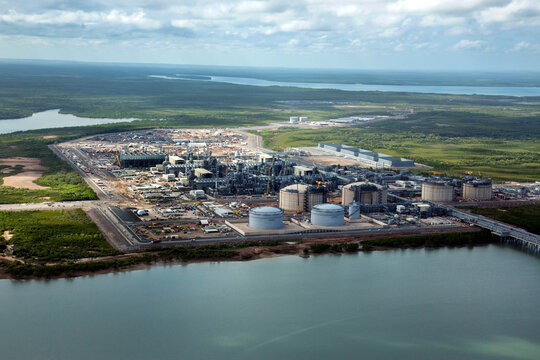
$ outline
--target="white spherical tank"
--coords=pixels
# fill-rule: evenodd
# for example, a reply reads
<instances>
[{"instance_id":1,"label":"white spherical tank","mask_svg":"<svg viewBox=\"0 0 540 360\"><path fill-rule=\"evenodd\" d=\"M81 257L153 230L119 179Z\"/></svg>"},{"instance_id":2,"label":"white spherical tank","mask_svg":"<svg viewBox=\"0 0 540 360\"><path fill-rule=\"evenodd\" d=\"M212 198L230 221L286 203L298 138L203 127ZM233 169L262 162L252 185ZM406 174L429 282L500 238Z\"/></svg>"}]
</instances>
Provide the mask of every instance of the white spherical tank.
<instances>
[{"instance_id":1,"label":"white spherical tank","mask_svg":"<svg viewBox=\"0 0 540 360\"><path fill-rule=\"evenodd\" d=\"M357 202L353 202L349 204L348 218L352 220L353 219L359 219L360 217L360 206Z\"/></svg>"},{"instance_id":2,"label":"white spherical tank","mask_svg":"<svg viewBox=\"0 0 540 360\"><path fill-rule=\"evenodd\" d=\"M324 226L340 226L344 225L344 209L341 205L328 203L323 204L319 204L312 207L311 214L311 223L315 225Z\"/></svg>"},{"instance_id":3,"label":"white spherical tank","mask_svg":"<svg viewBox=\"0 0 540 360\"><path fill-rule=\"evenodd\" d=\"M249 227L255 229L262 229L266 230L277 229L281 229L283 226L283 211L278 208L266 206L252 208L249 212Z\"/></svg>"}]
</instances>

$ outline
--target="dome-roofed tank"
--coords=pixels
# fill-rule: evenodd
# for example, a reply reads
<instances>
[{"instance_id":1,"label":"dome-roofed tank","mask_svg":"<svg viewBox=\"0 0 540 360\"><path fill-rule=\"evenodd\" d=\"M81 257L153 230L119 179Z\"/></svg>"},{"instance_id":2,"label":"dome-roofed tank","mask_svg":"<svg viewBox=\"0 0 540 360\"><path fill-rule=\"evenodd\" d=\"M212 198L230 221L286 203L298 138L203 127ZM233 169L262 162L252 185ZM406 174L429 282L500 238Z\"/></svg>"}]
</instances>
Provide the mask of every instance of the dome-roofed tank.
<instances>
[{"instance_id":1,"label":"dome-roofed tank","mask_svg":"<svg viewBox=\"0 0 540 360\"><path fill-rule=\"evenodd\" d=\"M476 179L463 182L462 187L462 195L463 199L472 200L490 200L492 197L492 182L489 180Z\"/></svg>"},{"instance_id":2,"label":"dome-roofed tank","mask_svg":"<svg viewBox=\"0 0 540 360\"><path fill-rule=\"evenodd\" d=\"M353 202L349 204L348 218L351 219L359 219L360 217L360 206L357 202Z\"/></svg>"},{"instance_id":3,"label":"dome-roofed tank","mask_svg":"<svg viewBox=\"0 0 540 360\"><path fill-rule=\"evenodd\" d=\"M422 184L422 194L421 199L425 201L444 202L451 202L454 197L454 189L453 185L447 182L441 181L427 181Z\"/></svg>"},{"instance_id":4,"label":"dome-roofed tank","mask_svg":"<svg viewBox=\"0 0 540 360\"><path fill-rule=\"evenodd\" d=\"M326 187L322 186L322 187L313 186L302 184L294 184L283 188L280 190L279 201L279 207L285 211L306 212L310 211L315 204L324 203L326 202L326 198L327 192Z\"/></svg>"},{"instance_id":5,"label":"dome-roofed tank","mask_svg":"<svg viewBox=\"0 0 540 360\"><path fill-rule=\"evenodd\" d=\"M329 203L319 204L313 206L311 213L311 223L315 225L324 226L340 226L344 225L344 209L341 205Z\"/></svg>"},{"instance_id":6,"label":"dome-roofed tank","mask_svg":"<svg viewBox=\"0 0 540 360\"><path fill-rule=\"evenodd\" d=\"M283 212L280 208L266 206L252 208L249 212L249 227L256 229L264 229L268 230L273 229L278 229L282 228L283 224Z\"/></svg>"}]
</instances>

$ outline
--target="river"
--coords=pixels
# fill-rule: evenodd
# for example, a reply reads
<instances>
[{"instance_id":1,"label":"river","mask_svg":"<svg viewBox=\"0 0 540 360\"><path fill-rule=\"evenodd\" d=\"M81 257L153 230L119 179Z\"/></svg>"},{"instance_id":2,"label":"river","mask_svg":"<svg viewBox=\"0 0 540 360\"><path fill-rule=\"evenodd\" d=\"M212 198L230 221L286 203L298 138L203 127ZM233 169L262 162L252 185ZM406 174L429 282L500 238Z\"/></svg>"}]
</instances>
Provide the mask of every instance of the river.
<instances>
[{"instance_id":1,"label":"river","mask_svg":"<svg viewBox=\"0 0 540 360\"><path fill-rule=\"evenodd\" d=\"M208 76L209 80L196 80L179 74L175 76L157 75L149 75L150 77L168 80L211 81L241 85L262 86L283 86L316 89L334 89L348 91L370 91L393 92L430 93L460 95L487 95L524 96L540 96L540 87L507 87L485 86L441 86L419 85L401 85L357 84L329 83L286 82L263 80L262 79L238 77L216 76Z\"/></svg>"},{"instance_id":2,"label":"river","mask_svg":"<svg viewBox=\"0 0 540 360\"><path fill-rule=\"evenodd\" d=\"M0 320L3 330L0 339L0 359L11 359L326 359L540 359L540 258L509 248L492 245L487 247L429 250L403 250L345 255L322 255L306 259L290 256L245 262L198 263L187 265L157 266L142 270L71 279L44 281L22 281L0 280Z\"/></svg>"},{"instance_id":3,"label":"river","mask_svg":"<svg viewBox=\"0 0 540 360\"><path fill-rule=\"evenodd\" d=\"M135 118L121 119L99 118L88 118L80 117L70 114L64 114L60 113L60 109L49 110L35 113L28 117L24 118L0 120L0 134L5 134L20 131L24 131L51 128L56 128L82 126L95 125L119 122L130 122L136 120Z\"/></svg>"}]
</instances>

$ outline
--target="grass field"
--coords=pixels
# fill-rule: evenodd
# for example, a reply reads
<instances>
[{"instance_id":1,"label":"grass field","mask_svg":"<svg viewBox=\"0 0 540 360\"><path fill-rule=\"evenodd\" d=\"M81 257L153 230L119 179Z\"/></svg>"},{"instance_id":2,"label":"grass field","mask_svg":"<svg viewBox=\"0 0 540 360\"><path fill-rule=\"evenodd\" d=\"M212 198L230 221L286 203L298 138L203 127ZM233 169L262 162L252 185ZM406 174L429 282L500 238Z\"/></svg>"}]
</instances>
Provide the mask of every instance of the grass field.
<instances>
[{"instance_id":1,"label":"grass field","mask_svg":"<svg viewBox=\"0 0 540 360\"><path fill-rule=\"evenodd\" d=\"M451 176L463 176L466 171L473 171L474 174L492 178L495 181L513 180L528 181L536 181L540 179L540 142L538 136L534 136L517 138L513 137L489 137L471 136L467 137L445 136L426 133L381 130L369 128L336 128L301 130L290 128L282 128L276 131L261 131L265 146L278 150L288 147L305 146L313 146L320 142L329 142L342 143L392 155L406 157L427 165L433 166L436 170Z\"/></svg>"},{"instance_id":2,"label":"grass field","mask_svg":"<svg viewBox=\"0 0 540 360\"><path fill-rule=\"evenodd\" d=\"M8 231L12 236L8 243L13 246L13 255L17 258L29 263L42 264L53 262L58 263L71 261L83 258L91 258L119 254L106 241L97 227L86 215L81 209L71 210L27 211L9 212L0 212L0 232Z\"/></svg>"}]
</instances>

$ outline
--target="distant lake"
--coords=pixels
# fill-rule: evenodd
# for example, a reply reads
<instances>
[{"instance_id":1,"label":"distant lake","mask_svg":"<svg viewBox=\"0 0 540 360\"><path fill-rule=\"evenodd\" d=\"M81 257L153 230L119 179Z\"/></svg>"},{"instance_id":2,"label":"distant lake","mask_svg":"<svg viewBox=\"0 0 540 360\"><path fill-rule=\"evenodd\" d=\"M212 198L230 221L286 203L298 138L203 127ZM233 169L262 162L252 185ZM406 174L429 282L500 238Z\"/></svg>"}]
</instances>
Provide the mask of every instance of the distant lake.
<instances>
[{"instance_id":1,"label":"distant lake","mask_svg":"<svg viewBox=\"0 0 540 360\"><path fill-rule=\"evenodd\" d=\"M243 359L272 360L276 359L315 360L340 359L415 360L462 359L473 360L536 360L540 358L540 258L514 249L494 245L474 248L399 250L368 253L314 256L304 259L295 255L247 262L206 262L186 265L158 266L143 270L78 278L43 281L22 281L0 280L0 320L3 330L0 339L1 358L12 360L41 359L68 360L121 359L139 360L156 359Z\"/></svg>"},{"instance_id":2,"label":"distant lake","mask_svg":"<svg viewBox=\"0 0 540 360\"><path fill-rule=\"evenodd\" d=\"M5 134L20 131L24 131L51 128L56 128L80 126L95 125L119 122L130 122L136 120L135 118L121 119L97 118L88 118L80 117L70 114L61 114L59 109L55 109L34 113L30 117L15 119L0 120L0 134Z\"/></svg>"},{"instance_id":3,"label":"distant lake","mask_svg":"<svg viewBox=\"0 0 540 360\"><path fill-rule=\"evenodd\" d=\"M224 76L186 75L179 74L174 76L156 75L149 75L150 77L171 80L211 81L241 85L262 86L280 86L319 89L334 89L348 91L370 91L393 92L430 93L461 95L494 95L517 96L540 96L540 87L504 87L460 86L437 86L405 85L378 85L356 84L328 83L285 82L264 80L255 78L229 77ZM202 78L193 78L199 76Z\"/></svg>"}]
</instances>

